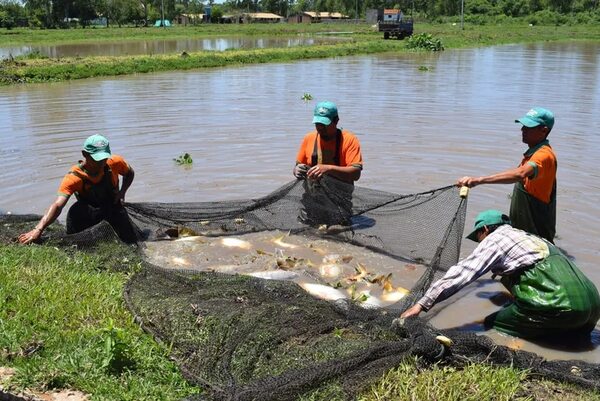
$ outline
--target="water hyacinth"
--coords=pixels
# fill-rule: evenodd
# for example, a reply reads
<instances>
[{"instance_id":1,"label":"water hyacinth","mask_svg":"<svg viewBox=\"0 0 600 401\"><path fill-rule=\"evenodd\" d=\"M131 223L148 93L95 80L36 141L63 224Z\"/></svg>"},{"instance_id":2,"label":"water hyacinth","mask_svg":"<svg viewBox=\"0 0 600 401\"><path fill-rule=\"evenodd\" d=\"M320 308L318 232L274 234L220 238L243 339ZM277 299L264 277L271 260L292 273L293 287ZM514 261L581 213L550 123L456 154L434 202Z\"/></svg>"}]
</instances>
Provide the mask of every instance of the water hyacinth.
<instances>
[{"instance_id":1,"label":"water hyacinth","mask_svg":"<svg viewBox=\"0 0 600 401\"><path fill-rule=\"evenodd\" d=\"M421 49L433 51L444 51L444 46L440 38L434 38L431 34L427 33L420 33L422 34L413 35L407 39L406 48L417 49Z\"/></svg>"}]
</instances>

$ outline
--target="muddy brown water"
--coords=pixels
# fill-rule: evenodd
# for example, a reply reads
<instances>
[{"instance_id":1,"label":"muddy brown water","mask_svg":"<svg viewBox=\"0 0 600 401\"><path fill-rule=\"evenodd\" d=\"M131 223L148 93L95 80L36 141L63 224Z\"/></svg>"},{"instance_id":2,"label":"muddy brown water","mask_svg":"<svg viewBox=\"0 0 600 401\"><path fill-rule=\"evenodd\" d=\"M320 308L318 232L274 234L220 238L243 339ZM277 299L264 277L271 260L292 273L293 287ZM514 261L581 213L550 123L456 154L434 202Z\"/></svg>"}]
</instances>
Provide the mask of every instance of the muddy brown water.
<instances>
[{"instance_id":1,"label":"muddy brown water","mask_svg":"<svg viewBox=\"0 0 600 401\"><path fill-rule=\"evenodd\" d=\"M42 213L54 198L61 177L78 158L82 141L90 134L103 133L111 140L113 152L124 155L138 173L126 200L177 202L253 198L265 195L291 179L291 171L301 138L311 127L311 112L316 100L328 99L339 103L341 126L355 132L360 140L366 166L358 185L401 193L414 193L451 184L461 176L490 173L518 165L524 148L516 119L536 104L554 110L557 122L549 138L559 157L557 245L573 257L584 272L600 287L600 228L600 171L596 165L600 152L600 122L596 114L600 107L600 43L567 42L502 46L427 54L365 56L196 71L163 73L52 84L5 87L0 89L0 153L3 169L0 179L1 209L18 213ZM476 321L499 308L489 300L502 286L483 278L428 314L439 328L465 326L478 330ZM570 351L519 341L488 331L498 341L532 350L552 359L578 359L600 362L600 337L596 332L589 346ZM508 209L511 186L499 185L471 189L466 226L471 227L475 214L486 208ZM189 169L176 165L172 160L187 151L195 160ZM465 257L475 246L465 239L461 253ZM306 103L300 98L309 92L315 100Z\"/></svg>"},{"instance_id":2,"label":"muddy brown water","mask_svg":"<svg viewBox=\"0 0 600 401\"><path fill-rule=\"evenodd\" d=\"M28 45L0 47L0 59L19 56L34 53L53 58L97 56L153 55L158 54L180 54L184 51L188 53L199 51L222 51L230 49L253 49L279 47L287 47L329 43L341 40L348 40L348 38L331 36L323 37L319 36L313 37L303 36L288 38L267 38L245 37L217 38L196 38L161 40L143 40L111 42L100 42L53 45Z\"/></svg>"},{"instance_id":3,"label":"muddy brown water","mask_svg":"<svg viewBox=\"0 0 600 401\"><path fill-rule=\"evenodd\" d=\"M224 237L189 236L170 240L147 242L143 248L145 256L149 262L166 268L199 271L210 271L231 274L242 274L267 279L293 281L318 298L334 301L338 299L352 299L365 308L382 307L391 307L406 296L425 270L425 266L400 261L373 251L346 243L336 242L318 237L314 238L277 231L271 231Z\"/></svg>"}]
</instances>

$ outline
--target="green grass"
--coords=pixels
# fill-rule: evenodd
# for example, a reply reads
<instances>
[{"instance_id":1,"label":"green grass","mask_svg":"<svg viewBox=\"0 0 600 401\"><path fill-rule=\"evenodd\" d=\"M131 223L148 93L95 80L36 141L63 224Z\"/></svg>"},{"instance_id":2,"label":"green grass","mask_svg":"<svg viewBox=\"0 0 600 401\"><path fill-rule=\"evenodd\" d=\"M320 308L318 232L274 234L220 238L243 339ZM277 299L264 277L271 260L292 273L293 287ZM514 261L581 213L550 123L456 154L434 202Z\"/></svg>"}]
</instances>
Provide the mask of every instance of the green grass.
<instances>
[{"instance_id":1,"label":"green grass","mask_svg":"<svg viewBox=\"0 0 600 401\"><path fill-rule=\"evenodd\" d=\"M519 396L520 382L526 378L526 373L509 368L493 368L487 365L472 365L463 371L450 367L435 366L431 369L423 370L418 369L416 363L408 363L389 372L360 397L359 401L401 400L445 400L468 401L493 400L504 401L533 399Z\"/></svg>"},{"instance_id":2,"label":"green grass","mask_svg":"<svg viewBox=\"0 0 600 401\"><path fill-rule=\"evenodd\" d=\"M68 29L36 29L20 28L8 30L0 28L0 46L28 45L41 44L64 44L109 41L107 42L139 40L174 39L188 39L210 37L249 36L284 36L309 35L325 32L338 31L361 33L373 31L368 24L259 24L203 24L196 26L176 26L168 28L141 27Z\"/></svg>"},{"instance_id":3,"label":"green grass","mask_svg":"<svg viewBox=\"0 0 600 401\"><path fill-rule=\"evenodd\" d=\"M57 81L116 75L174 70L183 70L221 67L234 65L253 64L273 62L284 62L301 59L309 59L389 52L403 48L403 43L391 41L362 41L337 45L329 45L293 47L288 49L280 48L275 48L248 50L233 50L221 52L211 51L193 53L185 57L174 55L106 57L66 58L58 60L52 59L35 59L23 58L12 61L6 60L0 64L0 83L8 84L13 83L27 83Z\"/></svg>"},{"instance_id":4,"label":"green grass","mask_svg":"<svg viewBox=\"0 0 600 401\"><path fill-rule=\"evenodd\" d=\"M406 41L386 40L374 28L364 24L329 25L323 24L271 24L237 25L224 25L166 29L152 28L128 28L57 30L18 30L12 31L0 30L0 44L11 45L15 38L22 34L21 42L30 44L78 42L85 41L114 41L128 39L192 38L196 37L256 35L266 36L285 35L310 35L333 30L353 32L347 36L352 40L323 45L248 50L206 51L191 53L185 57L178 55L156 55L105 57L79 57L54 59L31 56L18 57L14 60L4 60L0 65L0 85L23 83L50 82L107 76L164 71L223 67L235 65L266 63L378 53L415 51L406 48ZM523 22L506 25L467 26L462 31L458 25L446 24L417 24L414 33L428 32L447 49L486 46L499 44L570 40L600 40L600 25L574 26L529 26Z\"/></svg>"},{"instance_id":5,"label":"green grass","mask_svg":"<svg viewBox=\"0 0 600 401\"><path fill-rule=\"evenodd\" d=\"M504 401L600 401L600 394L570 385L552 382L530 376L528 372L506 367L496 367L480 364L469 364L464 368L436 365L425 367L415 358L406 360L401 366L389 371L356 396L357 401L398 401L402 400L419 401L479 401L483 400ZM338 383L333 382L301 397L299 401L341 401L345 399L343 390Z\"/></svg>"},{"instance_id":6,"label":"green grass","mask_svg":"<svg viewBox=\"0 0 600 401\"><path fill-rule=\"evenodd\" d=\"M519 371L509 367L496 367L480 364L470 364L464 369L437 365L425 370L418 367L418 363L413 360L385 374L382 379L375 383L358 397L359 401L419 400L470 401L490 400L499 401L533 401L537 400L554 401L578 400L583 401L600 401L600 394L582 390L566 384L559 384L544 380L533 380L526 371Z\"/></svg>"},{"instance_id":7,"label":"green grass","mask_svg":"<svg viewBox=\"0 0 600 401\"><path fill-rule=\"evenodd\" d=\"M122 292L128 273L105 271L106 261L98 256L77 251L68 253L53 247L33 246L0 245L0 274L2 281L0 288L0 365L16 368L17 372L8 387L16 389L76 389L94 395L93 399L126 400L177 400L198 391L184 381L175 364L168 360L168 351L164 346L158 345L136 325L123 303ZM130 271L135 269L135 255L129 258L121 258L121 264L128 266Z\"/></svg>"}]
</instances>

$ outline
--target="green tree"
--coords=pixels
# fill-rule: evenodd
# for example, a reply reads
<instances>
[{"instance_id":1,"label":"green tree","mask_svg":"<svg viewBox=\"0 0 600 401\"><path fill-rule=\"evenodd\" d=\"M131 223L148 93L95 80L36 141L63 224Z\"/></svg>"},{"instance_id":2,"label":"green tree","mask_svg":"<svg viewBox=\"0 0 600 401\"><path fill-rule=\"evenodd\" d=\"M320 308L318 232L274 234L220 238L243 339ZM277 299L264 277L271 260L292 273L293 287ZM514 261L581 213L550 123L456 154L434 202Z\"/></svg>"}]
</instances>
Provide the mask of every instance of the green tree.
<instances>
[{"instance_id":1,"label":"green tree","mask_svg":"<svg viewBox=\"0 0 600 401\"><path fill-rule=\"evenodd\" d=\"M111 23L115 23L120 27L124 24L142 19L140 3L138 0L105 0L100 4L99 14L106 17L108 27Z\"/></svg>"},{"instance_id":2,"label":"green tree","mask_svg":"<svg viewBox=\"0 0 600 401\"><path fill-rule=\"evenodd\" d=\"M221 6L217 5L212 5L211 8L211 22L218 23L224 14L223 9Z\"/></svg>"},{"instance_id":3,"label":"green tree","mask_svg":"<svg viewBox=\"0 0 600 401\"><path fill-rule=\"evenodd\" d=\"M465 2L465 14L473 14L482 15L493 14L494 9L494 5L487 0L470 0L467 2ZM510 1L512 0L507 0Z\"/></svg>"},{"instance_id":4,"label":"green tree","mask_svg":"<svg viewBox=\"0 0 600 401\"><path fill-rule=\"evenodd\" d=\"M204 13L204 3L200 0L190 0L187 5L186 12L194 14L203 13Z\"/></svg>"},{"instance_id":5,"label":"green tree","mask_svg":"<svg viewBox=\"0 0 600 401\"><path fill-rule=\"evenodd\" d=\"M23 26L27 25L27 18L26 11L22 4L15 0L0 0L0 27L4 27L9 29L15 26Z\"/></svg>"},{"instance_id":6,"label":"green tree","mask_svg":"<svg viewBox=\"0 0 600 401\"><path fill-rule=\"evenodd\" d=\"M53 5L51 0L24 0L25 7L30 18L31 23L36 26L42 26L40 27L50 28L55 26L56 21L53 14Z\"/></svg>"},{"instance_id":7,"label":"green tree","mask_svg":"<svg viewBox=\"0 0 600 401\"><path fill-rule=\"evenodd\" d=\"M572 9L573 0L548 0L548 4L552 10L557 11L561 13L567 13L571 11Z\"/></svg>"},{"instance_id":8,"label":"green tree","mask_svg":"<svg viewBox=\"0 0 600 401\"><path fill-rule=\"evenodd\" d=\"M499 5L500 8L504 14L509 16L516 17L523 16L529 14L529 3L525 0L500 0Z\"/></svg>"}]
</instances>

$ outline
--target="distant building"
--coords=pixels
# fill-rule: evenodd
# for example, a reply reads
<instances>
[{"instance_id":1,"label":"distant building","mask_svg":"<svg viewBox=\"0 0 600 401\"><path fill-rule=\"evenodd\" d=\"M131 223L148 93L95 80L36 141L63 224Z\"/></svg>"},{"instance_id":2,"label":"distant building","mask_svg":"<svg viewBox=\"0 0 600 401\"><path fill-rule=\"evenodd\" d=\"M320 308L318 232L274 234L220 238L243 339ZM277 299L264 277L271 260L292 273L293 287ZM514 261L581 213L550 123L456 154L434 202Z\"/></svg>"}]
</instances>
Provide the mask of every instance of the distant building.
<instances>
[{"instance_id":1,"label":"distant building","mask_svg":"<svg viewBox=\"0 0 600 401\"><path fill-rule=\"evenodd\" d=\"M196 25L196 24L204 22L204 18L205 14L197 13L199 14L181 14L176 17L175 20L176 23L182 25Z\"/></svg>"},{"instance_id":2,"label":"distant building","mask_svg":"<svg viewBox=\"0 0 600 401\"><path fill-rule=\"evenodd\" d=\"M339 20L344 19L348 19L349 17L338 12L321 12L309 11L305 11L295 15L291 16L287 19L289 23L313 23L331 21Z\"/></svg>"},{"instance_id":3,"label":"distant building","mask_svg":"<svg viewBox=\"0 0 600 401\"><path fill-rule=\"evenodd\" d=\"M243 23L253 23L257 22L262 23L276 23L283 22L284 17L271 13L265 13L260 12L256 13L242 13L242 19Z\"/></svg>"},{"instance_id":4,"label":"distant building","mask_svg":"<svg viewBox=\"0 0 600 401\"><path fill-rule=\"evenodd\" d=\"M399 21L403 18L403 14L401 10L397 9L384 9L383 12L383 16L382 21L386 22L391 21Z\"/></svg>"}]
</instances>

